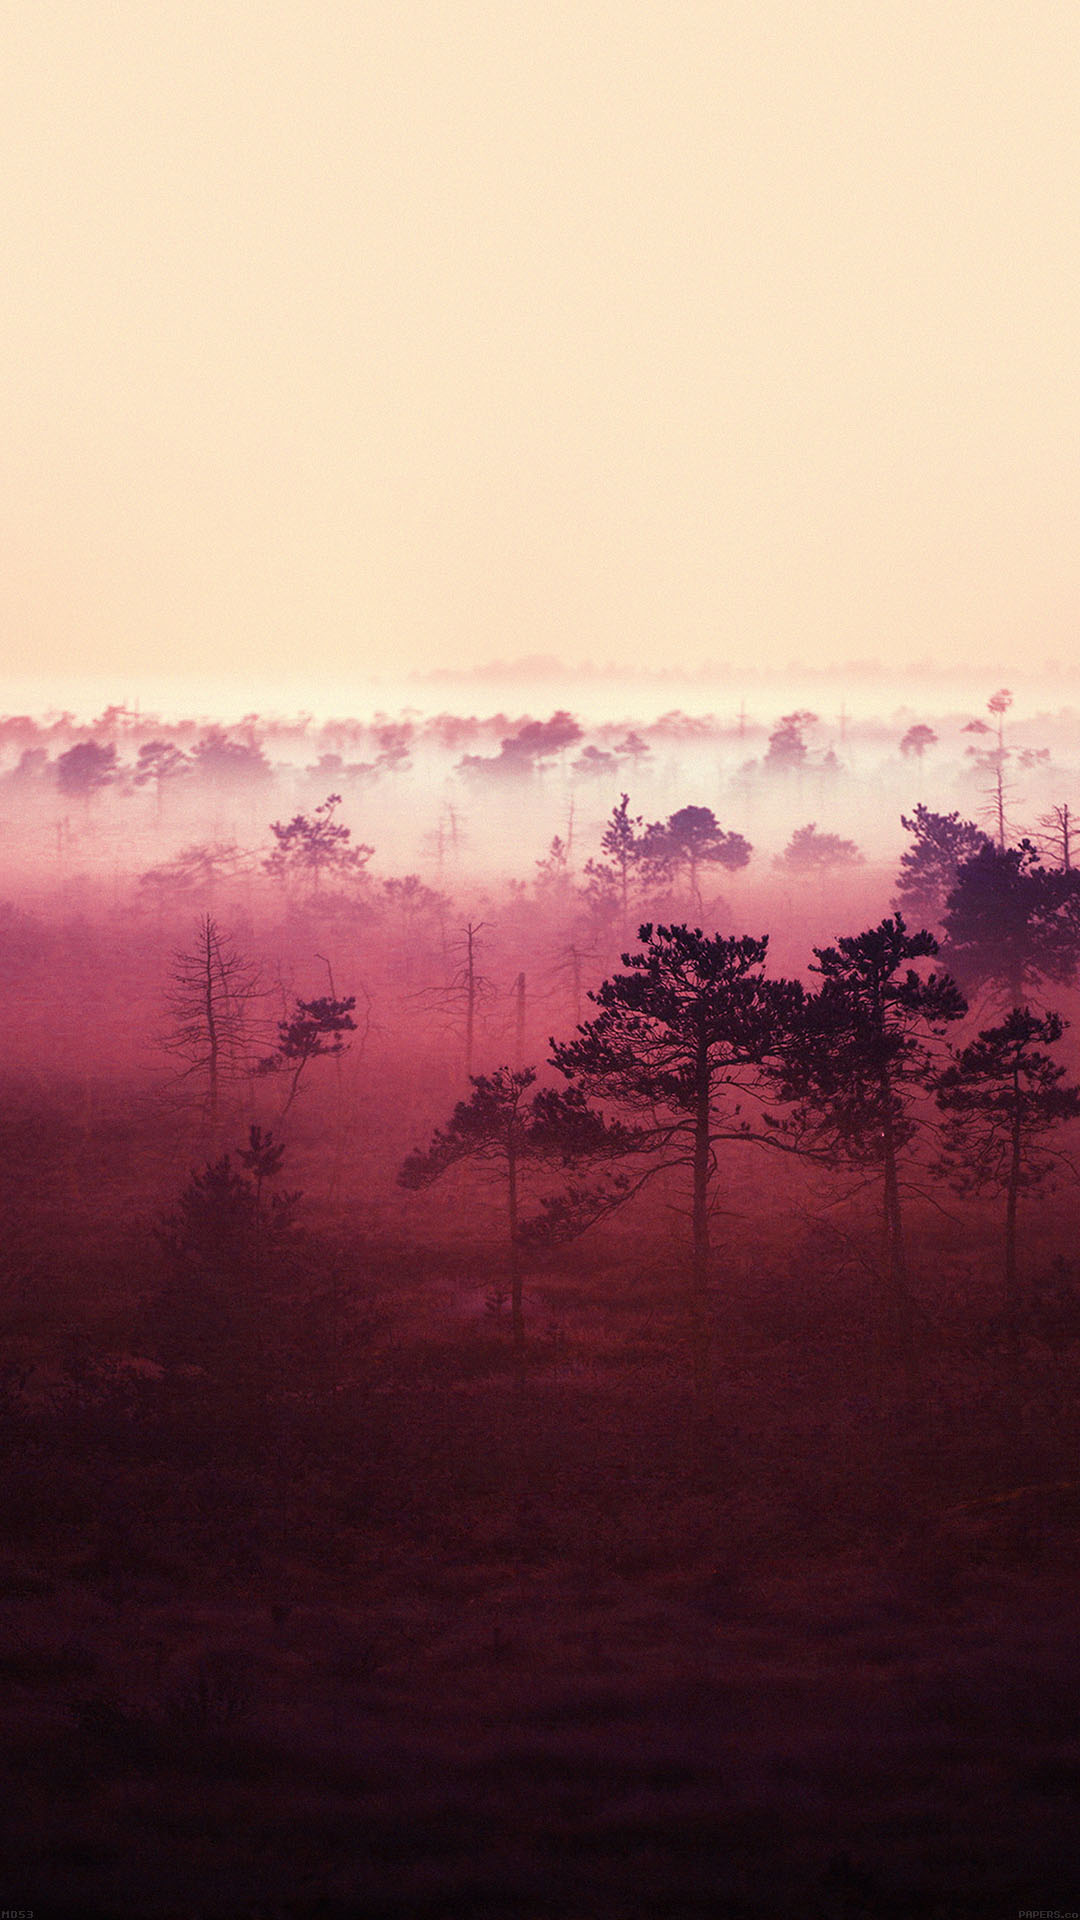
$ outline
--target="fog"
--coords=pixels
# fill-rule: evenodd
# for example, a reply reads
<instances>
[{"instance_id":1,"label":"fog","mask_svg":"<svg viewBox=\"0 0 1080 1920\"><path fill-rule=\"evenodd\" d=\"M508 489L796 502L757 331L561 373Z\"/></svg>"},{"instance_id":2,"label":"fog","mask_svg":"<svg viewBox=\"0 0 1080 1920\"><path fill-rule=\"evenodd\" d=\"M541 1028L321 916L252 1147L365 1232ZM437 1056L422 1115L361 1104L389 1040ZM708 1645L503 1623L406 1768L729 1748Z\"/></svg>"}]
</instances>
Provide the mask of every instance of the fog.
<instances>
[{"instance_id":1,"label":"fog","mask_svg":"<svg viewBox=\"0 0 1080 1920\"><path fill-rule=\"evenodd\" d=\"M425 685L363 712L37 710L0 719L0 966L4 996L2 1425L8 1491L0 1535L9 1708L9 1902L78 1914L683 1915L927 1915L1067 1904L1075 1891L1075 1375L1080 1307L1075 1241L1080 924L1070 807L1080 788L1077 716L1045 687L888 689L794 682L701 692L573 682L557 697L540 669L526 704L521 680Z\"/></svg>"}]
</instances>

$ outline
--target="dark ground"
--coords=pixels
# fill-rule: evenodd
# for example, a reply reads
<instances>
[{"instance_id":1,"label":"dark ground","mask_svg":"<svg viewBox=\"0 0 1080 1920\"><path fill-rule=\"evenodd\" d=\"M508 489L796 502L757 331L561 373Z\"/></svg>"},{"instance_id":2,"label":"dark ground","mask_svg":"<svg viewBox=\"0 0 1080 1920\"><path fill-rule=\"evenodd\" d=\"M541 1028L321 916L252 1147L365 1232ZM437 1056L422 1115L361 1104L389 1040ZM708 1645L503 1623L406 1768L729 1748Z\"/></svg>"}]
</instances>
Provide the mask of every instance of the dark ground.
<instances>
[{"instance_id":1,"label":"dark ground","mask_svg":"<svg viewBox=\"0 0 1080 1920\"><path fill-rule=\"evenodd\" d=\"M548 1275L524 1391L513 1384L501 1335L481 1317L449 1337L400 1338L389 1317L347 1306L363 1345L335 1342L346 1364L291 1383L269 1324L260 1365L236 1348L202 1371L157 1370L95 1352L93 1327L58 1367L14 1337L3 1436L4 1903L51 1916L463 1915L604 1920L625 1916L829 1917L994 1915L1079 1904L1080 1674L1076 1643L1076 1416L1062 1346L1030 1337L1019 1382L1010 1382L989 1330L940 1327L922 1403L912 1412L890 1385L869 1390L861 1336L843 1299L782 1317L734 1299L712 1386L695 1401L659 1271L620 1306L619 1269L594 1256L588 1271Z\"/></svg>"}]
</instances>

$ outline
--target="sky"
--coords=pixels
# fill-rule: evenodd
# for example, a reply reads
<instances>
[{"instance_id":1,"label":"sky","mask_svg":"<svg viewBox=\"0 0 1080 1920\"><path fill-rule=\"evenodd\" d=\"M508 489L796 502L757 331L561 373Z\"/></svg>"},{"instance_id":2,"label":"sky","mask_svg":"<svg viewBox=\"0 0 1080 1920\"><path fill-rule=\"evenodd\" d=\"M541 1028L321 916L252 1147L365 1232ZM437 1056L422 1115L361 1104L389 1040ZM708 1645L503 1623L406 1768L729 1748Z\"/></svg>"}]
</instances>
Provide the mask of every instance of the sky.
<instances>
[{"instance_id":1,"label":"sky","mask_svg":"<svg viewBox=\"0 0 1080 1920\"><path fill-rule=\"evenodd\" d=\"M414 677L540 654L611 666L612 681L655 667L734 673L863 662L955 664L994 678L1049 659L1080 678L1080 14L1072 0L386 0L0 0L0 623L8 708L31 690L62 703L81 685L127 701L172 685L180 698L341 704Z\"/></svg>"}]
</instances>

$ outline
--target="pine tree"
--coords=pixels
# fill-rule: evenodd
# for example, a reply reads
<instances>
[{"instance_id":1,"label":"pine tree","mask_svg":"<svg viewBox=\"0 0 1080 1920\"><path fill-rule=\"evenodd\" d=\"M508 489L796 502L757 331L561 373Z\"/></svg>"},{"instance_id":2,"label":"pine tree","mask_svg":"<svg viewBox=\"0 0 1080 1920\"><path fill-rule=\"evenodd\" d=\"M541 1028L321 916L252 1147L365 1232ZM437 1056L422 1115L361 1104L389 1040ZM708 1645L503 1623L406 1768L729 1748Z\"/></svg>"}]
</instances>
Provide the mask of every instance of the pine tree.
<instances>
[{"instance_id":1,"label":"pine tree","mask_svg":"<svg viewBox=\"0 0 1080 1920\"><path fill-rule=\"evenodd\" d=\"M578 1092L545 1090L533 1094L535 1069L500 1066L489 1075L473 1076L471 1097L458 1103L447 1125L436 1131L427 1150L413 1150L399 1172L399 1183L412 1191L426 1189L465 1161L491 1169L505 1188L508 1266L515 1360L520 1368L524 1358L522 1251L526 1237L521 1210L521 1184L524 1167L539 1161L572 1163L584 1158L621 1152L627 1137L621 1129L607 1127Z\"/></svg>"},{"instance_id":2,"label":"pine tree","mask_svg":"<svg viewBox=\"0 0 1080 1920\"><path fill-rule=\"evenodd\" d=\"M1028 1008L1015 1006L1001 1024L983 1030L955 1058L938 1082L937 1100L947 1118L944 1170L962 1187L995 1187L1005 1193L1004 1258L1004 1296L1006 1313L1014 1323L1021 1304L1018 1262L1018 1204L1022 1191L1035 1192L1050 1175L1054 1164L1048 1137L1066 1123L1080 1116L1080 1087L1065 1083L1066 1068L1045 1051L1061 1041L1065 1023L1054 1011L1038 1017Z\"/></svg>"},{"instance_id":3,"label":"pine tree","mask_svg":"<svg viewBox=\"0 0 1080 1920\"><path fill-rule=\"evenodd\" d=\"M324 875L331 874L340 879L362 876L374 849L364 844L352 845L351 829L334 817L341 795L332 793L309 816L298 812L287 824L276 820L270 825L277 844L273 852L262 863L268 876L280 881L299 880L311 896L318 896Z\"/></svg>"},{"instance_id":4,"label":"pine tree","mask_svg":"<svg viewBox=\"0 0 1080 1920\"><path fill-rule=\"evenodd\" d=\"M975 824L961 818L958 812L939 814L919 803L911 817L901 816L901 825L913 838L913 843L901 856L895 903L898 912L911 916L913 923L934 926L940 925L949 896L955 887L961 866L988 844L988 836Z\"/></svg>"},{"instance_id":5,"label":"pine tree","mask_svg":"<svg viewBox=\"0 0 1080 1920\"><path fill-rule=\"evenodd\" d=\"M1080 959L1080 871L1043 868L1033 844L1027 840L1003 850L987 840L960 868L944 915L944 955L968 992L989 988L1002 995L1008 1007L1020 1006L1047 981L1066 986L1075 980Z\"/></svg>"},{"instance_id":6,"label":"pine tree","mask_svg":"<svg viewBox=\"0 0 1080 1920\"><path fill-rule=\"evenodd\" d=\"M628 939L631 875L640 864L645 837L642 831L642 816L629 816L629 795L623 792L606 825L601 840L601 851L604 856L604 863L587 862L585 871L596 883L595 892L601 892L605 877L613 874L617 886L621 915L621 940Z\"/></svg>"},{"instance_id":7,"label":"pine tree","mask_svg":"<svg viewBox=\"0 0 1080 1920\"><path fill-rule=\"evenodd\" d=\"M822 876L839 866L861 865L863 857L856 843L835 834L819 831L815 821L793 831L791 839L776 864L796 873L815 873Z\"/></svg>"},{"instance_id":8,"label":"pine tree","mask_svg":"<svg viewBox=\"0 0 1080 1920\"><path fill-rule=\"evenodd\" d=\"M900 1169L902 1155L916 1132L911 1096L932 1083L936 1070L931 1038L967 1011L963 995L948 975L918 973L910 963L937 955L938 943L928 931L909 934L900 915L858 935L839 939L834 946L816 949L812 971L820 976L821 987L806 999L786 1037L779 1091L794 1106L791 1137L828 1162L876 1169L881 1177L887 1273L894 1335L909 1370L914 1364L913 1326L902 1220Z\"/></svg>"},{"instance_id":9,"label":"pine tree","mask_svg":"<svg viewBox=\"0 0 1080 1920\"><path fill-rule=\"evenodd\" d=\"M700 875L703 867L720 867L729 872L741 870L749 863L752 847L741 834L721 829L711 808L687 806L676 811L664 822L651 823L645 830L640 856L652 880L672 880L683 874L687 894L697 910L701 909Z\"/></svg>"},{"instance_id":10,"label":"pine tree","mask_svg":"<svg viewBox=\"0 0 1080 1920\"><path fill-rule=\"evenodd\" d=\"M599 1010L568 1043L553 1043L552 1063L587 1098L611 1104L632 1116L637 1132L637 1150L650 1150L654 1169L680 1167L689 1171L692 1234L691 1297L696 1339L702 1356L707 1342L707 1298L710 1276L710 1226L718 1147L724 1141L757 1137L742 1103L760 1089L764 1065L775 1055L781 1035L802 995L795 984L764 977L767 938L708 936L685 925L657 926L647 923L638 931L645 951L622 956L629 971L608 978L590 997Z\"/></svg>"},{"instance_id":11,"label":"pine tree","mask_svg":"<svg viewBox=\"0 0 1080 1920\"><path fill-rule=\"evenodd\" d=\"M354 995L336 999L332 994L308 1001L297 998L291 1013L278 1023L278 1038L275 1052L259 1062L261 1073L284 1072L289 1076L288 1093L281 1111L281 1121L288 1114L298 1093L302 1076L311 1060L322 1057L340 1057L348 1048L343 1035L356 1031L356 1022L352 1017L356 1002Z\"/></svg>"}]
</instances>

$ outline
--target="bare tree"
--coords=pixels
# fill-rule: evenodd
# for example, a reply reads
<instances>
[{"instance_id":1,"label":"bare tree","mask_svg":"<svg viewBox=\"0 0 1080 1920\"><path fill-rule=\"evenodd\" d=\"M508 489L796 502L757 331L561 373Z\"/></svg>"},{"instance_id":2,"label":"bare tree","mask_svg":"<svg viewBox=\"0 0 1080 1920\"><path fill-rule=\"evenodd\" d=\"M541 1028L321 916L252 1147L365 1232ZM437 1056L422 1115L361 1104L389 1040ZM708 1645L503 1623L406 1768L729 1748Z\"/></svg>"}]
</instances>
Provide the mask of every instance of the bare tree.
<instances>
[{"instance_id":1,"label":"bare tree","mask_svg":"<svg viewBox=\"0 0 1080 1920\"><path fill-rule=\"evenodd\" d=\"M583 1006L583 969L591 961L596 961L595 948L579 946L572 938L558 950L549 974L556 979L567 996L575 1028L581 1024Z\"/></svg>"},{"instance_id":2,"label":"bare tree","mask_svg":"<svg viewBox=\"0 0 1080 1920\"><path fill-rule=\"evenodd\" d=\"M993 820L995 841L999 852L1004 852L1007 844L1007 829L1006 802L1009 790L1004 770L1011 754L1004 741L1004 717L1012 703L1012 693L1004 688L997 691L987 703L987 709L996 721L997 746L989 750L972 747L968 749L978 766L991 774L991 786L985 790L987 801L985 816ZM985 735L994 731L982 720L974 720L965 727L964 732Z\"/></svg>"},{"instance_id":3,"label":"bare tree","mask_svg":"<svg viewBox=\"0 0 1080 1920\"><path fill-rule=\"evenodd\" d=\"M1064 872L1072 871L1074 846L1076 831L1076 818L1067 802L1066 802L1052 807L1048 813L1039 817L1038 825L1043 831L1039 834L1037 843L1041 852L1052 860Z\"/></svg>"},{"instance_id":4,"label":"bare tree","mask_svg":"<svg viewBox=\"0 0 1080 1920\"><path fill-rule=\"evenodd\" d=\"M465 1018L465 1076L471 1080L473 1076L476 1016L480 1001L494 993L493 984L480 972L478 963L479 935L488 923L468 921L463 930L463 960L452 981L450 991L453 996L463 1002Z\"/></svg>"},{"instance_id":5,"label":"bare tree","mask_svg":"<svg viewBox=\"0 0 1080 1920\"><path fill-rule=\"evenodd\" d=\"M228 935L210 914L201 916L192 948L175 953L167 1004L173 1025L162 1044L185 1062L185 1074L204 1078L208 1116L212 1130L218 1125L222 1084L241 1077L251 1069L256 1034L253 1013L261 995L257 966L239 952Z\"/></svg>"},{"instance_id":6,"label":"bare tree","mask_svg":"<svg viewBox=\"0 0 1080 1920\"><path fill-rule=\"evenodd\" d=\"M480 936L490 923L468 920L460 929L459 936L447 942L447 975L441 983L417 990L412 997L417 1004L433 1009L442 1024L452 1027L455 1033L463 1029L463 1044L465 1076L472 1081L478 1019L483 1004L493 999L497 991L494 981L481 971L480 959L483 943Z\"/></svg>"}]
</instances>

